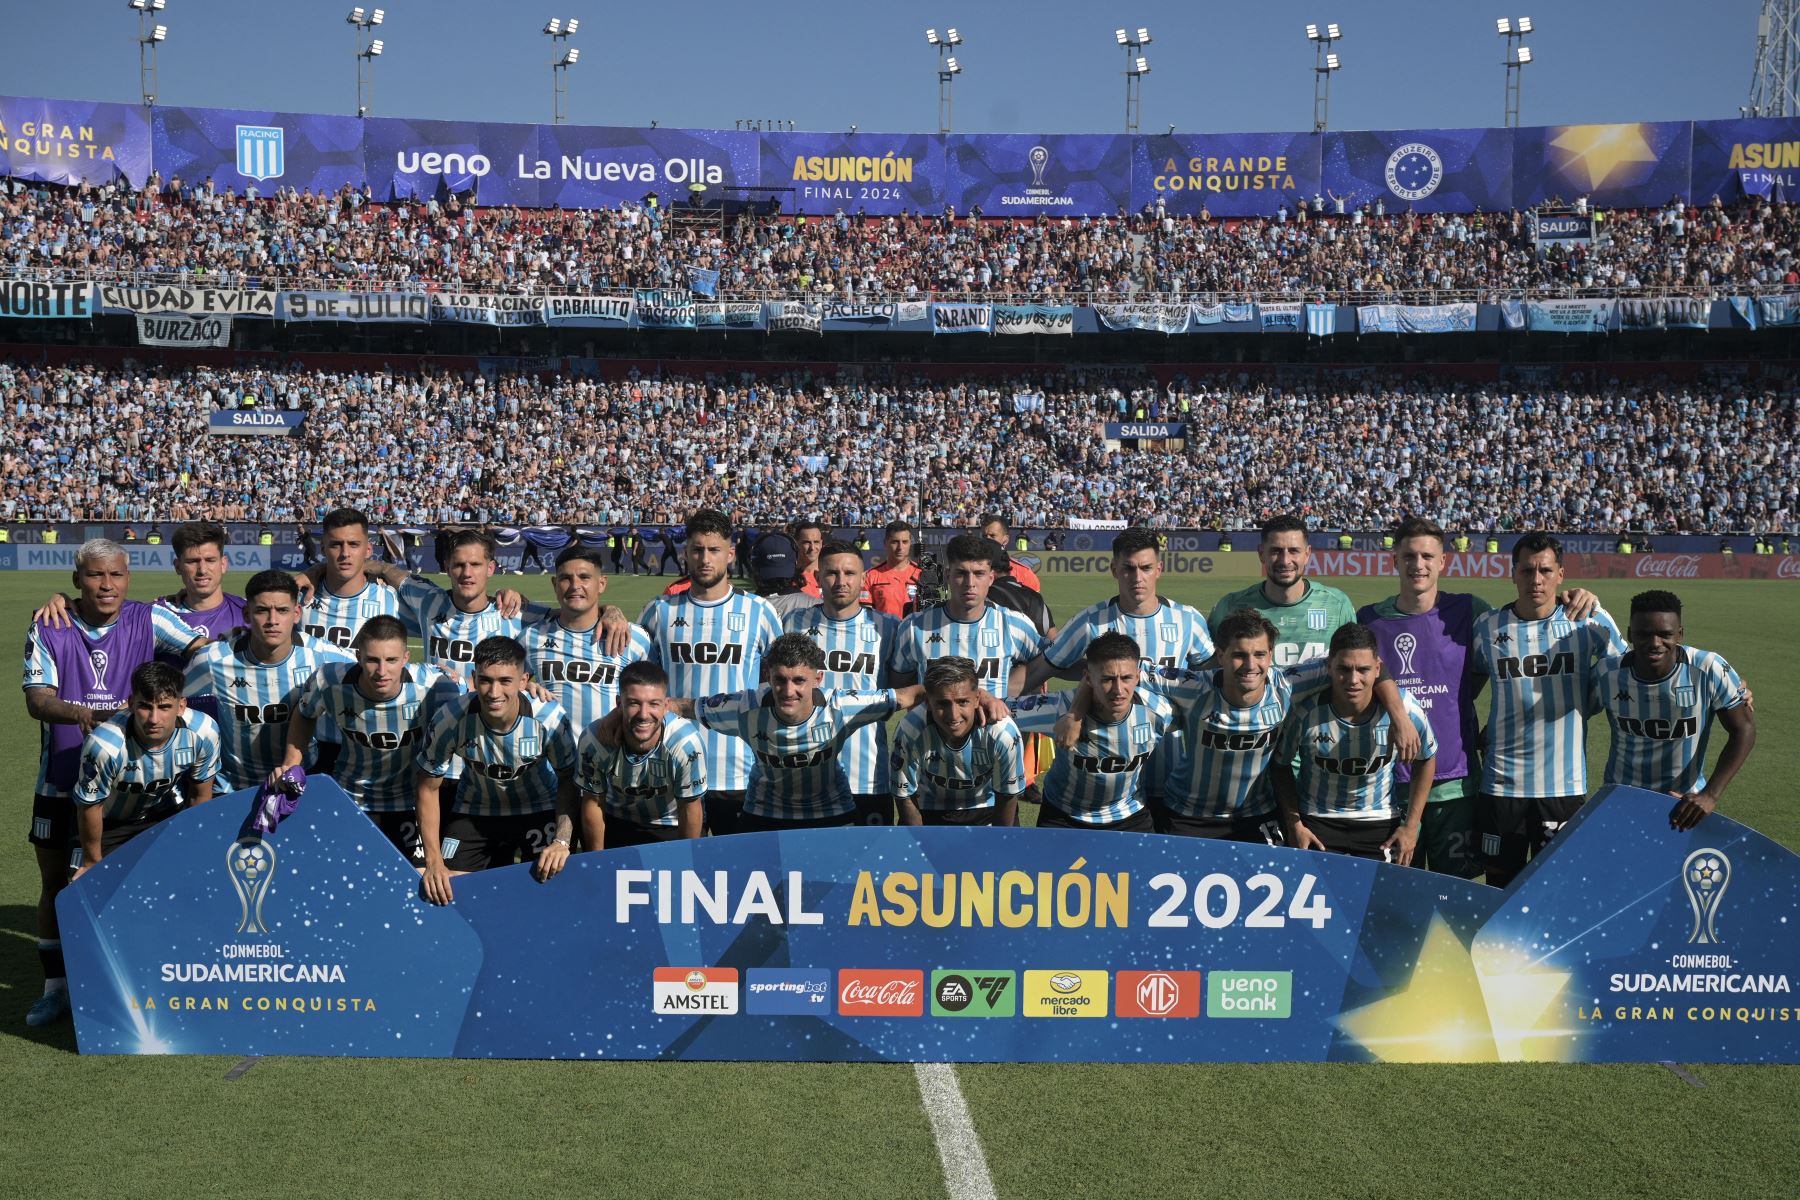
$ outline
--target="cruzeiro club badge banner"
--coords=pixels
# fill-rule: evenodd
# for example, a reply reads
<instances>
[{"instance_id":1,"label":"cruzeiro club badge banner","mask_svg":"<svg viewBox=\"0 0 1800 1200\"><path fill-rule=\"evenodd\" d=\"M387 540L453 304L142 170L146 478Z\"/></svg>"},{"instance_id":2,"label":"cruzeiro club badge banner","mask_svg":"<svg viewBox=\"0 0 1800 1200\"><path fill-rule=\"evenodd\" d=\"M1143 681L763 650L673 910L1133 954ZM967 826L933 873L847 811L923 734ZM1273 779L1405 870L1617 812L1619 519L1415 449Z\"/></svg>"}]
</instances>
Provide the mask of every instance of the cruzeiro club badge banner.
<instances>
[{"instance_id":1,"label":"cruzeiro club badge banner","mask_svg":"<svg viewBox=\"0 0 1800 1200\"><path fill-rule=\"evenodd\" d=\"M1668 829L1666 796L1607 788L1505 892L1424 872L1318 853L1208 840L1036 830L854 829L737 836L578 856L548 885L518 866L457 879L455 904L435 909L419 900L417 874L329 779L318 778L296 813L265 839L244 831L249 792L196 807L140 836L64 892L59 902L80 1046L85 1053L195 1053L546 1058L896 1061L1800 1061L1800 1011L1791 990L1800 966L1800 857L1717 814L1683 835Z\"/></svg>"}]
</instances>

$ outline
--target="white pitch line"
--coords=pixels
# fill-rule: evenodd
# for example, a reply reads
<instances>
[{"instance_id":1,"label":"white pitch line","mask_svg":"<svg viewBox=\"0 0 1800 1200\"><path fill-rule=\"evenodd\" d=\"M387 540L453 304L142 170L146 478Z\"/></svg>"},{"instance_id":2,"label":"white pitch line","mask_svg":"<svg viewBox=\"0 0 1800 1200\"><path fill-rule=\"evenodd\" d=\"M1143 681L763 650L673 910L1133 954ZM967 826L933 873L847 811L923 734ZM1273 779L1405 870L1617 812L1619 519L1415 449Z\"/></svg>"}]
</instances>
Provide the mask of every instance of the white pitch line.
<instances>
[{"instance_id":1,"label":"white pitch line","mask_svg":"<svg viewBox=\"0 0 1800 1200\"><path fill-rule=\"evenodd\" d=\"M995 1200L996 1195L980 1141L975 1131L953 1065L946 1063L916 1063L915 1073L924 1109L929 1119L937 1146L948 1193L952 1200Z\"/></svg>"}]
</instances>

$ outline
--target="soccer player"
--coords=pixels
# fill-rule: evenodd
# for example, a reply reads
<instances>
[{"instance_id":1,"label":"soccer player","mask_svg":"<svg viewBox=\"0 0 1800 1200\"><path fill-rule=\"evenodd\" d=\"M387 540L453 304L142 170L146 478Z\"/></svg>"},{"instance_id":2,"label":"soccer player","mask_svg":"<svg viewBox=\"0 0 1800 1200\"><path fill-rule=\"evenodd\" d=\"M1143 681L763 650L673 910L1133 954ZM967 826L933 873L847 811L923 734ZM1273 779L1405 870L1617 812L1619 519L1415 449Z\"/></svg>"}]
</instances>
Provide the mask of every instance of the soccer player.
<instances>
[{"instance_id":1,"label":"soccer player","mask_svg":"<svg viewBox=\"0 0 1800 1200\"><path fill-rule=\"evenodd\" d=\"M912 557L915 540L913 527L904 520L894 520L884 527L884 560L867 570L866 581L870 606L895 618L905 617L910 611L915 598L920 566Z\"/></svg>"},{"instance_id":2,"label":"soccer player","mask_svg":"<svg viewBox=\"0 0 1800 1200\"><path fill-rule=\"evenodd\" d=\"M863 556L847 543L832 540L817 554L817 576L822 596L820 604L785 614L783 622L786 633L803 633L817 643L825 656L824 685L833 690L871 692L887 686L887 666L897 626L896 620L861 603L864 584ZM887 825L894 822L885 724L872 723L855 732L844 746L842 764L856 801L858 824Z\"/></svg>"},{"instance_id":3,"label":"soccer player","mask_svg":"<svg viewBox=\"0 0 1800 1200\"><path fill-rule=\"evenodd\" d=\"M1481 874L1474 829L1475 793L1479 771L1477 695L1485 679L1471 668L1474 621L1492 607L1478 595L1440 591L1439 582L1445 563L1446 533L1439 524L1426 518L1408 516L1393 530L1391 555L1400 581L1397 595L1358 610L1357 621L1375 632L1380 659L1429 717L1439 750L1434 760L1434 783L1423 815L1414 865L1469 879ZM1598 604L1596 596L1574 588L1562 597L1574 619L1584 619ZM1398 781L1411 782L1411 764L1402 762L1395 765Z\"/></svg>"},{"instance_id":4,"label":"soccer player","mask_svg":"<svg viewBox=\"0 0 1800 1200\"><path fill-rule=\"evenodd\" d=\"M781 634L780 618L768 600L734 589L726 574L732 558L732 528L729 518L715 510L697 510L687 522L684 554L690 587L681 593L652 598L638 621L648 634L657 660L669 677L671 692L684 697L708 696L753 688L760 681L763 656ZM733 832L751 774L749 747L741 741L708 729L704 734L708 793L705 804L708 827L716 834Z\"/></svg>"},{"instance_id":5,"label":"soccer player","mask_svg":"<svg viewBox=\"0 0 1800 1200\"><path fill-rule=\"evenodd\" d=\"M209 801L220 762L219 726L207 715L190 709L183 697L183 674L170 664L152 661L132 672L128 709L97 725L82 747L78 777L73 792L81 852L78 877L129 840L180 810L185 805Z\"/></svg>"},{"instance_id":6,"label":"soccer player","mask_svg":"<svg viewBox=\"0 0 1800 1200\"><path fill-rule=\"evenodd\" d=\"M655 662L639 661L626 666L619 674L619 734L616 746L604 744L593 727L583 731L577 746L577 769L584 848L611 849L700 836L704 825L703 799L707 789L704 740L700 728L670 710L667 674Z\"/></svg>"},{"instance_id":7,"label":"soccer player","mask_svg":"<svg viewBox=\"0 0 1800 1200\"><path fill-rule=\"evenodd\" d=\"M289 718L283 757L269 777L273 781L289 768L303 765L321 724L329 715L336 744L325 768L383 835L418 868L424 865L415 807L416 795L415 760L437 712L458 702L461 690L431 665L412 665L406 629L398 617L383 612L364 622L351 646L354 663L326 662L305 684Z\"/></svg>"},{"instance_id":8,"label":"soccer player","mask_svg":"<svg viewBox=\"0 0 1800 1200\"><path fill-rule=\"evenodd\" d=\"M37 910L38 950L45 977L44 992L27 1013L28 1025L45 1026L65 1017L70 1011L54 899L70 879L76 820L70 793L77 780L82 743L95 727L126 706L131 675L158 652L190 654L204 644L205 637L168 609L126 599L131 570L123 547L107 539L93 539L78 548L72 577L76 598L69 623L60 627L36 620L26 636L23 683L27 713L41 724L40 768L34 792L30 835L41 879Z\"/></svg>"},{"instance_id":9,"label":"soccer player","mask_svg":"<svg viewBox=\"0 0 1800 1200\"><path fill-rule=\"evenodd\" d=\"M1330 636L1339 626L1355 621L1355 609L1343 591L1305 578L1310 555L1305 521L1289 513L1270 518L1262 525L1258 551L1264 577L1260 583L1224 596L1213 608L1209 622L1214 628L1233 612L1247 608L1260 612L1279 629L1274 658L1275 666L1286 667L1325 657Z\"/></svg>"},{"instance_id":10,"label":"soccer player","mask_svg":"<svg viewBox=\"0 0 1800 1200\"><path fill-rule=\"evenodd\" d=\"M553 701L533 701L524 691L527 677L525 649L515 638L493 635L476 644L470 662L474 675L474 692L439 712L418 755L416 805L424 857L423 890L431 904L452 902L454 876L529 860L540 883L554 877L566 863L573 837L575 805L575 736L563 709ZM451 806L444 804L440 786L456 760L467 767Z\"/></svg>"},{"instance_id":11,"label":"soccer player","mask_svg":"<svg viewBox=\"0 0 1800 1200\"><path fill-rule=\"evenodd\" d=\"M1611 728L1611 745L1603 776L1604 782L1666 792L1678 799L1669 817L1672 828L1685 832L1717 808L1727 787L1748 758L1757 739L1754 718L1742 680L1725 659L1714 653L1685 645L1681 600L1671 592L1653 589L1632 598L1627 634L1630 652L1607 658L1593 675L1588 702L1590 711L1605 711ZM1710 778L1706 772L1707 746L1715 714L1726 729L1727 741Z\"/></svg>"},{"instance_id":12,"label":"soccer player","mask_svg":"<svg viewBox=\"0 0 1800 1200\"><path fill-rule=\"evenodd\" d=\"M893 683L911 685L938 658L954 655L974 660L984 689L1001 699L1021 694L1029 664L1039 656L1039 635L1029 619L1017 612L988 603L988 592L995 578L1000 553L987 539L974 535L959 535L946 546L945 559L949 575L949 594L944 604L916 612L901 622L895 636L891 665Z\"/></svg>"},{"instance_id":13,"label":"soccer player","mask_svg":"<svg viewBox=\"0 0 1800 1200\"><path fill-rule=\"evenodd\" d=\"M1129 636L1114 631L1092 639L1083 655L1087 665L1083 685L1089 703L1072 750L1058 756L1041 782L1043 801L1037 827L1152 832L1152 818L1147 806L1142 771L1153 748L1175 720L1170 704L1151 690L1140 689L1142 649ZM1077 697L1074 689L1047 696L1023 696L1008 703L1015 723L1023 733L1050 733Z\"/></svg>"},{"instance_id":14,"label":"soccer player","mask_svg":"<svg viewBox=\"0 0 1800 1200\"><path fill-rule=\"evenodd\" d=\"M1034 591L1041 592L1041 582L1037 574L1030 566L1011 554L1012 546L1012 536L1010 526L1005 518L994 512L980 516L977 528L981 536L997 545L1006 557L1007 570L998 573L1002 575L1010 574L1012 578Z\"/></svg>"},{"instance_id":15,"label":"soccer player","mask_svg":"<svg viewBox=\"0 0 1800 1200\"><path fill-rule=\"evenodd\" d=\"M286 571L266 570L254 575L246 586L246 628L228 640L207 645L188 662L185 687L189 696L215 694L224 753L219 777L227 792L261 785L282 762L290 717L303 689L319 669L329 662L354 663L352 655L320 640L309 639L298 633L300 614L298 583Z\"/></svg>"},{"instance_id":16,"label":"soccer player","mask_svg":"<svg viewBox=\"0 0 1800 1200\"><path fill-rule=\"evenodd\" d=\"M909 712L895 730L891 760L892 785L901 825L1018 825L1017 804L1026 787L1023 735L1009 716L982 724L980 702L983 693L973 661L954 655L934 661L924 675L925 703Z\"/></svg>"},{"instance_id":17,"label":"soccer player","mask_svg":"<svg viewBox=\"0 0 1800 1200\"><path fill-rule=\"evenodd\" d=\"M1557 598L1564 579L1561 541L1544 533L1529 533L1516 542L1512 554L1516 601L1478 617L1474 627L1474 669L1489 678L1491 685L1484 764L1475 815L1488 884L1503 888L1531 857L1540 852L1584 802L1586 793L1586 708L1591 680L1602 659L1627 649L1612 618L1601 608L1583 621L1575 620Z\"/></svg>"},{"instance_id":18,"label":"soccer player","mask_svg":"<svg viewBox=\"0 0 1800 1200\"><path fill-rule=\"evenodd\" d=\"M580 732L610 711L618 701L618 673L629 664L650 659L655 652L647 634L635 625L625 625L626 647L617 654L608 650L609 629L603 624L603 597L609 583L602 566L601 551L573 542L555 556L553 584L559 607L546 618L526 626L519 639L526 648L530 671L567 712L573 728Z\"/></svg>"},{"instance_id":19,"label":"soccer player","mask_svg":"<svg viewBox=\"0 0 1800 1200\"><path fill-rule=\"evenodd\" d=\"M1297 701L1281 729L1269 773L1282 816L1287 844L1298 849L1316 849L1410 866L1418 841L1420 823L1433 778L1433 762L1437 748L1430 721L1415 701L1402 692L1403 715L1422 744L1413 767L1404 814L1394 807L1395 723L1374 697L1375 683L1383 669L1373 632L1354 622L1335 631L1329 646L1330 689ZM1297 776L1288 763L1297 755L1302 763Z\"/></svg>"},{"instance_id":20,"label":"soccer player","mask_svg":"<svg viewBox=\"0 0 1800 1200\"><path fill-rule=\"evenodd\" d=\"M818 599L822 595L822 586L818 574L819 559L826 539L824 528L820 522L810 519L804 519L792 525L792 535L796 549L796 576L803 592Z\"/></svg>"},{"instance_id":21,"label":"soccer player","mask_svg":"<svg viewBox=\"0 0 1800 1200\"><path fill-rule=\"evenodd\" d=\"M326 641L341 649L350 647L364 622L378 615L401 616L402 604L395 590L383 581L369 577L373 546L369 535L369 520L365 513L353 508L337 508L327 513L322 522L324 558L302 618L302 631L306 636Z\"/></svg>"}]
</instances>

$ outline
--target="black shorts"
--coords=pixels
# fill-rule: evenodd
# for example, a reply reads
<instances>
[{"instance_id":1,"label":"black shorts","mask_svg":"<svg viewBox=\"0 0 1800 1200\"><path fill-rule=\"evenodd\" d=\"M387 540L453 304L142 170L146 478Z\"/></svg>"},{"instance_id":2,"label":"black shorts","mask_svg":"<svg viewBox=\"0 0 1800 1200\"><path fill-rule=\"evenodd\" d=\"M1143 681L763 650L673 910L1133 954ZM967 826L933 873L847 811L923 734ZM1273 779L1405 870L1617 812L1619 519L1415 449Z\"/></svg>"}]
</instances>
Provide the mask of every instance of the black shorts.
<instances>
[{"instance_id":1,"label":"black shorts","mask_svg":"<svg viewBox=\"0 0 1800 1200\"><path fill-rule=\"evenodd\" d=\"M166 820L180 810L176 808L167 810L160 815L151 819L123 822L103 821L101 848L103 856L111 854L140 834Z\"/></svg>"},{"instance_id":2,"label":"black shorts","mask_svg":"<svg viewBox=\"0 0 1800 1200\"><path fill-rule=\"evenodd\" d=\"M1151 810L1156 831L1164 834L1280 846L1286 843L1279 815L1273 811L1263 815L1220 818L1197 817L1178 812L1163 805L1154 805Z\"/></svg>"},{"instance_id":3,"label":"black shorts","mask_svg":"<svg viewBox=\"0 0 1800 1200\"><path fill-rule=\"evenodd\" d=\"M1392 837L1403 821L1403 816L1397 814L1385 819L1354 819L1302 815L1301 822L1323 842L1327 851L1382 862L1392 862L1391 851L1383 849L1383 845Z\"/></svg>"},{"instance_id":4,"label":"black shorts","mask_svg":"<svg viewBox=\"0 0 1800 1200\"><path fill-rule=\"evenodd\" d=\"M784 819L742 812L739 816L735 832L742 833L775 832L802 829L847 827L859 824L857 812L853 809L844 813L828 817L797 819Z\"/></svg>"},{"instance_id":5,"label":"black shorts","mask_svg":"<svg viewBox=\"0 0 1800 1200\"><path fill-rule=\"evenodd\" d=\"M1510 872L1520 871L1530 858L1536 857L1585 802L1586 796L1534 798L1496 797L1483 794L1477 798L1474 824L1478 839L1478 857L1486 866Z\"/></svg>"},{"instance_id":6,"label":"black shorts","mask_svg":"<svg viewBox=\"0 0 1800 1200\"><path fill-rule=\"evenodd\" d=\"M714 836L721 836L739 831L739 824L745 791L708 791L703 798L706 831Z\"/></svg>"},{"instance_id":7,"label":"black shorts","mask_svg":"<svg viewBox=\"0 0 1800 1200\"><path fill-rule=\"evenodd\" d=\"M397 812L365 812L367 817L393 846L414 865L422 867L424 863L424 854L416 814L410 811Z\"/></svg>"},{"instance_id":8,"label":"black shorts","mask_svg":"<svg viewBox=\"0 0 1800 1200\"><path fill-rule=\"evenodd\" d=\"M604 817L604 849L616 849L679 840L681 836L679 825L658 825L638 823L621 816L609 816Z\"/></svg>"},{"instance_id":9,"label":"black shorts","mask_svg":"<svg viewBox=\"0 0 1800 1200\"><path fill-rule=\"evenodd\" d=\"M919 809L923 826L958 826L967 827L996 825L998 818L998 805L991 804L981 807L962 809L937 810Z\"/></svg>"},{"instance_id":10,"label":"black shorts","mask_svg":"<svg viewBox=\"0 0 1800 1200\"><path fill-rule=\"evenodd\" d=\"M887 826L895 823L893 798L890 794L859 794L854 797L856 808L856 824L871 826Z\"/></svg>"},{"instance_id":11,"label":"black shorts","mask_svg":"<svg viewBox=\"0 0 1800 1200\"><path fill-rule=\"evenodd\" d=\"M75 843L77 839L74 803L70 797L56 797L39 794L34 796L32 807L32 820L28 839L31 845L61 850Z\"/></svg>"},{"instance_id":12,"label":"black shorts","mask_svg":"<svg viewBox=\"0 0 1800 1200\"><path fill-rule=\"evenodd\" d=\"M504 816L475 816L453 812L443 823L441 852L451 871L469 872L513 865L520 861L530 862L554 838L557 819L554 809L535 813Z\"/></svg>"},{"instance_id":13,"label":"black shorts","mask_svg":"<svg viewBox=\"0 0 1800 1200\"><path fill-rule=\"evenodd\" d=\"M1094 822L1080 821L1046 800L1041 806L1037 824L1037 828L1056 828L1095 831L1119 831L1149 833L1154 831L1154 824L1148 807L1119 820L1107 822Z\"/></svg>"}]
</instances>

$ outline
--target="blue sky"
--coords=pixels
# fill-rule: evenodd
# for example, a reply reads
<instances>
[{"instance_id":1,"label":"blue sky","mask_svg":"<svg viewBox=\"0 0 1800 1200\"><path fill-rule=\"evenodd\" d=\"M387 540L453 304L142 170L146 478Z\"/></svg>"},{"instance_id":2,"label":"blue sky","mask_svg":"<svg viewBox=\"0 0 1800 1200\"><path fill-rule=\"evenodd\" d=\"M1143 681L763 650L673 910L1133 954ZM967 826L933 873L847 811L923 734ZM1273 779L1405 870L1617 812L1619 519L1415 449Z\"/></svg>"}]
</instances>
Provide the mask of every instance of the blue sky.
<instances>
[{"instance_id":1,"label":"blue sky","mask_svg":"<svg viewBox=\"0 0 1800 1200\"><path fill-rule=\"evenodd\" d=\"M618 4L571 0L524 5L462 0L391 0L381 32L388 51L377 63L373 113L386 116L548 122L551 116L550 43L539 31L548 17L579 17L581 60L571 74L570 120L587 124L731 127L738 118L792 119L799 129L936 130L935 54L922 36L926 25L957 26L964 35L954 121L958 132L1118 132L1123 128L1124 58L1111 33L1119 24L1150 27L1142 130L1235 131L1310 129L1313 53L1302 32L1307 21L1340 23L1343 68L1332 84L1331 125L1339 129L1499 125L1503 114L1502 43L1493 30L1496 15L1531 15L1539 26L1523 86L1526 124L1734 117L1748 90L1758 0L1718 0L1710 5L1614 0L1508 9L1458 0L1389 0L1379 5L1313 0L1298 6L1127 0L1101 5L1063 0L898 4L791 2ZM320 0L168 0L159 92L163 104L347 113L355 109L350 3ZM0 28L0 91L15 95L137 101L137 21L124 0L9 1Z\"/></svg>"}]
</instances>

